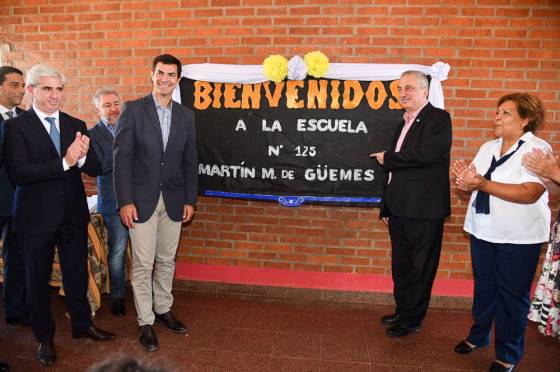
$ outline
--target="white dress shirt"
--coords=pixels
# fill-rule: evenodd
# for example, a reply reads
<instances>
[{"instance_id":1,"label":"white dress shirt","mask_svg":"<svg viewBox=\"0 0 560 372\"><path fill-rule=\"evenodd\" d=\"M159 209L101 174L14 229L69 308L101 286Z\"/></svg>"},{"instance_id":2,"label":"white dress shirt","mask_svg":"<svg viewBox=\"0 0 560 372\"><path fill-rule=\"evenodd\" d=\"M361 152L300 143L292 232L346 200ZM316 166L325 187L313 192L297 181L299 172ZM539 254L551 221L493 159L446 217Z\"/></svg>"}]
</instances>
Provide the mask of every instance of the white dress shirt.
<instances>
[{"instance_id":1,"label":"white dress shirt","mask_svg":"<svg viewBox=\"0 0 560 372\"><path fill-rule=\"evenodd\" d=\"M489 196L490 208L490 214L476 213L476 209L473 205L477 195L478 191L472 193L467 209L464 226L466 232L473 235L479 239L494 243L533 244L548 241L549 237L551 213L548 204L548 194L546 190L535 203L525 204L510 202L491 195ZM532 132L527 132L521 138L525 143L506 161L495 169L491 176L491 180L502 183L517 184L532 182L543 184L541 180L531 171L522 165L522 158L524 154L531 152L533 148L539 148L545 151L550 151L551 147L547 142L535 136ZM473 161L479 174L484 174L489 169L493 155L499 160L503 140L501 138L483 143ZM518 147L515 143L504 155L512 152Z\"/></svg>"}]
</instances>

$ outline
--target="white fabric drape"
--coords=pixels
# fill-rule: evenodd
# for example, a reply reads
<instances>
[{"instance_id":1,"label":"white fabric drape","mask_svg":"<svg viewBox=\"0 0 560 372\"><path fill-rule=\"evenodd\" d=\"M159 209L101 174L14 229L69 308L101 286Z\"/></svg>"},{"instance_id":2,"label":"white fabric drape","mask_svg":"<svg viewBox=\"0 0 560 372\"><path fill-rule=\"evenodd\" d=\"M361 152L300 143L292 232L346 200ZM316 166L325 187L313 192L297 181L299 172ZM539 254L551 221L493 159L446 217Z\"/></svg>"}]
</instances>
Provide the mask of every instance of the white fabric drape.
<instances>
[{"instance_id":1,"label":"white fabric drape","mask_svg":"<svg viewBox=\"0 0 560 372\"><path fill-rule=\"evenodd\" d=\"M450 67L448 63L438 62L430 66L411 64L369 64L347 63L331 63L325 77L330 79L371 81L376 80L384 81L398 79L402 72L409 70L417 70L431 76L431 82L429 92L429 100L435 107L444 108L444 97L441 82L447 80ZM182 69L182 76L194 80L213 82L251 84L263 82L268 80L264 74L262 65L234 65L205 63L207 64L196 64L184 65ZM180 102L180 94L178 85L173 94L173 99Z\"/></svg>"}]
</instances>

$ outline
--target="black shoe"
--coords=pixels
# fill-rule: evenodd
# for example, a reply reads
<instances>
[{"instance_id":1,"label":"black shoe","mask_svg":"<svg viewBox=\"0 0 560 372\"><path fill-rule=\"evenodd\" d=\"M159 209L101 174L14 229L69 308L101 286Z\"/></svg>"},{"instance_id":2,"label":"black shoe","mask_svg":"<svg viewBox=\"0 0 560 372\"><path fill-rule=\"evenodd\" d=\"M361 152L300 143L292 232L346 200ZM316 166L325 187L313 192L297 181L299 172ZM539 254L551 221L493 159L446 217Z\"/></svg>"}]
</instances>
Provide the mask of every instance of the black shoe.
<instances>
[{"instance_id":1,"label":"black shoe","mask_svg":"<svg viewBox=\"0 0 560 372\"><path fill-rule=\"evenodd\" d=\"M465 339L455 346L454 351L459 354L468 354L475 350L478 347L474 346L470 346L466 341Z\"/></svg>"},{"instance_id":2,"label":"black shoe","mask_svg":"<svg viewBox=\"0 0 560 372\"><path fill-rule=\"evenodd\" d=\"M381 324L386 325L392 325L397 323L399 319L399 315L397 314L389 314L381 317L380 320Z\"/></svg>"},{"instance_id":3,"label":"black shoe","mask_svg":"<svg viewBox=\"0 0 560 372\"><path fill-rule=\"evenodd\" d=\"M48 367L52 366L56 362L57 356L55 351L53 341L47 341L49 342L39 343L37 351L37 359L43 366Z\"/></svg>"},{"instance_id":4,"label":"black shoe","mask_svg":"<svg viewBox=\"0 0 560 372\"><path fill-rule=\"evenodd\" d=\"M152 325L144 325L139 327L140 336L139 340L142 345L148 351L156 351L159 347L159 343L154 330L153 329Z\"/></svg>"},{"instance_id":5,"label":"black shoe","mask_svg":"<svg viewBox=\"0 0 560 372\"><path fill-rule=\"evenodd\" d=\"M182 334L187 333L187 330L183 323L178 320L171 311L166 312L168 313L162 314L155 314L155 319L156 321L165 325L167 329L175 333Z\"/></svg>"},{"instance_id":6,"label":"black shoe","mask_svg":"<svg viewBox=\"0 0 560 372\"><path fill-rule=\"evenodd\" d=\"M0 362L0 372L8 372L10 368L6 363Z\"/></svg>"},{"instance_id":7,"label":"black shoe","mask_svg":"<svg viewBox=\"0 0 560 372\"><path fill-rule=\"evenodd\" d=\"M411 333L412 333L416 332L420 330L420 326L411 326L413 327L406 326L406 327L400 324L401 323L397 323L393 325L392 325L387 329L386 334L387 336L394 337L403 337Z\"/></svg>"},{"instance_id":8,"label":"black shoe","mask_svg":"<svg viewBox=\"0 0 560 372\"><path fill-rule=\"evenodd\" d=\"M490 367L489 372L510 372L514 371L515 366L513 363L511 366L507 367L502 364L497 362L498 361L493 361Z\"/></svg>"},{"instance_id":9,"label":"black shoe","mask_svg":"<svg viewBox=\"0 0 560 372\"><path fill-rule=\"evenodd\" d=\"M86 329L77 331L75 330L72 331L73 338L88 338L94 341L103 341L112 340L116 338L115 334L111 332L105 331L92 325Z\"/></svg>"},{"instance_id":10,"label":"black shoe","mask_svg":"<svg viewBox=\"0 0 560 372\"><path fill-rule=\"evenodd\" d=\"M124 302L124 300L120 298L114 298L116 299L111 299L111 311L112 315L117 316L124 316L126 312Z\"/></svg>"},{"instance_id":11,"label":"black shoe","mask_svg":"<svg viewBox=\"0 0 560 372\"><path fill-rule=\"evenodd\" d=\"M24 316L19 316L21 317L9 317L5 318L5 323L11 325L17 325L26 326L30 326L30 321L28 317Z\"/></svg>"}]
</instances>

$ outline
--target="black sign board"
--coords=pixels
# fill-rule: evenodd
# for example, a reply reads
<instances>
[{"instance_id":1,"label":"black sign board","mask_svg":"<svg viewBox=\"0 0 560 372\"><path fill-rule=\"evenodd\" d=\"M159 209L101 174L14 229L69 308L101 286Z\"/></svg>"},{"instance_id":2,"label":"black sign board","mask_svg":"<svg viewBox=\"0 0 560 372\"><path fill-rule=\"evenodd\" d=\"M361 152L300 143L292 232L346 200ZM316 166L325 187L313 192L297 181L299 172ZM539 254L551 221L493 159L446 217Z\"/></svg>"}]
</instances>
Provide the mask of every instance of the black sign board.
<instances>
[{"instance_id":1,"label":"black sign board","mask_svg":"<svg viewBox=\"0 0 560 372\"><path fill-rule=\"evenodd\" d=\"M306 203L370 206L380 203L386 174L375 160L369 157L370 153L389 149L403 112L397 101L397 81L366 81L321 79L289 80L278 83L269 81L255 84L239 84L198 81L182 78L180 85L182 103L195 112L197 131L200 194L227 197L277 201L290 207Z\"/></svg>"}]
</instances>

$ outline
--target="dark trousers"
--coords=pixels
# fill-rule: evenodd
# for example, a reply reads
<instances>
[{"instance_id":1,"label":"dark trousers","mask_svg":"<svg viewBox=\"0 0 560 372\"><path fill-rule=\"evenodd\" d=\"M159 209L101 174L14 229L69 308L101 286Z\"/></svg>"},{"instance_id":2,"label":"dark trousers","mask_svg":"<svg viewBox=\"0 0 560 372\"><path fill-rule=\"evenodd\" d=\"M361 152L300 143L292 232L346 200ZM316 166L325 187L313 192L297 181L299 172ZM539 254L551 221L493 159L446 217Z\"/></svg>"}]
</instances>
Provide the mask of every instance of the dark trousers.
<instances>
[{"instance_id":1,"label":"dark trousers","mask_svg":"<svg viewBox=\"0 0 560 372\"><path fill-rule=\"evenodd\" d=\"M36 234L24 233L17 235L24 251L27 274L27 300L32 330L38 342L52 341L55 333L55 325L51 310L49 282L51 275L54 256L54 246L57 245L65 294L66 306L71 318L72 328L76 330L83 330L91 325L91 312L87 298L87 227L77 228L70 226L63 226L57 232Z\"/></svg>"},{"instance_id":2,"label":"dark trousers","mask_svg":"<svg viewBox=\"0 0 560 372\"><path fill-rule=\"evenodd\" d=\"M542 243L534 244L523 244L491 243L471 236L471 254L475 283L473 305L473 312L474 324L471 329L467 340L477 346L489 345L492 322L495 326L495 347L496 359L511 364L517 364L523 355L524 347L524 337L528 320L527 316L530 304L530 291L538 261Z\"/></svg>"},{"instance_id":3,"label":"dark trousers","mask_svg":"<svg viewBox=\"0 0 560 372\"><path fill-rule=\"evenodd\" d=\"M443 220L434 220L414 219L390 216L389 221L389 230L392 247L392 273L394 285L394 295L396 306L396 312L399 316L402 325L410 327L419 326L426 315L430 299L432 286L438 268L443 232Z\"/></svg>"},{"instance_id":4,"label":"dark trousers","mask_svg":"<svg viewBox=\"0 0 560 372\"><path fill-rule=\"evenodd\" d=\"M2 216L0 219L0 234L5 233L3 243L3 262L4 266L3 277L3 290L4 312L5 319L11 319L24 321L28 321L28 316L25 299L26 287L25 266L24 261L23 252L19 246L13 228L11 216Z\"/></svg>"}]
</instances>

